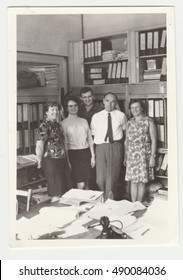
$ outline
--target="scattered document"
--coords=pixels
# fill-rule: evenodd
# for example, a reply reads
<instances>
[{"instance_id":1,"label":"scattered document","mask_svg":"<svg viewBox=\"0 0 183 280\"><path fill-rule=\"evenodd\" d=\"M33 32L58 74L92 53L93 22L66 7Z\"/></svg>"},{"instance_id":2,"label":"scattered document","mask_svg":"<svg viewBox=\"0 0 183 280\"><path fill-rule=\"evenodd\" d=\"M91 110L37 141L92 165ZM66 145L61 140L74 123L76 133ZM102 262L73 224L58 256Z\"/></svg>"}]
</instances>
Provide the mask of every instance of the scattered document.
<instances>
[{"instance_id":1,"label":"scattered document","mask_svg":"<svg viewBox=\"0 0 183 280\"><path fill-rule=\"evenodd\" d=\"M74 220L78 218L78 210L74 209L70 207L56 207L52 206L54 207L44 207L40 209L40 217L44 217L47 219L47 223L50 225L57 226L55 227L62 228L67 225L74 221Z\"/></svg>"},{"instance_id":2,"label":"scattered document","mask_svg":"<svg viewBox=\"0 0 183 280\"><path fill-rule=\"evenodd\" d=\"M86 202L95 202L99 200L102 201L102 198L103 192L99 191L86 190L76 189L71 189L62 196L60 200L60 203L71 205L81 205Z\"/></svg>"}]
</instances>

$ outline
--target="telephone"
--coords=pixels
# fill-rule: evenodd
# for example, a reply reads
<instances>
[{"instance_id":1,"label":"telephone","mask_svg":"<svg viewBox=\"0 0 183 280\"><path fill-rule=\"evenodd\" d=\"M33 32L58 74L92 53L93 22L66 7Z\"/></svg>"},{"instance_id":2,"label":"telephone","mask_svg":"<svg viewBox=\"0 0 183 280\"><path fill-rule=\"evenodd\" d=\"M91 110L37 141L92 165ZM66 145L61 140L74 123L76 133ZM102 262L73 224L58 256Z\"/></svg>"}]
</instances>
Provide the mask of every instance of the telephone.
<instances>
[{"instance_id":1,"label":"telephone","mask_svg":"<svg viewBox=\"0 0 183 280\"><path fill-rule=\"evenodd\" d=\"M110 221L108 217L106 216L102 216L100 219L100 226L101 224L103 228L100 235L96 238L99 239L127 239L127 235L120 229L115 226L110 224Z\"/></svg>"}]
</instances>

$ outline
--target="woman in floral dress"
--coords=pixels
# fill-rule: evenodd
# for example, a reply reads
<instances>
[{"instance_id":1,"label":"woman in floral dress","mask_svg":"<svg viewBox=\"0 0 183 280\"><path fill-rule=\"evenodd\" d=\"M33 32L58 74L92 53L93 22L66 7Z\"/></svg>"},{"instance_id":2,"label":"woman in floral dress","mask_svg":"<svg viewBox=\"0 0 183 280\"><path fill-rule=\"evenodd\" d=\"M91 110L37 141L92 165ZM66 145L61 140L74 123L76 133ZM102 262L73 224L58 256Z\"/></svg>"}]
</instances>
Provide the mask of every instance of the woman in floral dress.
<instances>
[{"instance_id":1,"label":"woman in floral dress","mask_svg":"<svg viewBox=\"0 0 183 280\"><path fill-rule=\"evenodd\" d=\"M130 182L130 188L131 198L132 202L137 201L143 202L145 191L145 186L147 182L154 179L154 172L153 168L155 165L157 138L156 128L154 123L152 119L144 115L144 103L140 100L132 100L129 105L130 110L133 116L127 123L126 133L125 150L125 157L126 173L125 180Z\"/></svg>"},{"instance_id":2,"label":"woman in floral dress","mask_svg":"<svg viewBox=\"0 0 183 280\"><path fill-rule=\"evenodd\" d=\"M63 130L61 126L57 121L59 110L59 105L54 102L49 102L44 105L45 119L41 124L38 131L38 137L36 147L36 152L38 159L38 168L42 167L45 175L47 179L48 189L48 193L52 198L52 202L57 201L67 190L71 188L71 179L69 165L68 163L66 150L64 144L64 135Z\"/></svg>"}]
</instances>

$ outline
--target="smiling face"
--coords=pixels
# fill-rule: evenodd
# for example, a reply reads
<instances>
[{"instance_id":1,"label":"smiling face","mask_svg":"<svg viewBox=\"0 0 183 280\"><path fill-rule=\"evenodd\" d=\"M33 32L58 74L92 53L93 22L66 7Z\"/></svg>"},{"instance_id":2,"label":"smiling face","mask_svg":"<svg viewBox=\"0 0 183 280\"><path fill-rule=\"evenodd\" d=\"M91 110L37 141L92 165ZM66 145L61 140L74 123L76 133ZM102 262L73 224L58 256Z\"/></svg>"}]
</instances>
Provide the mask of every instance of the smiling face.
<instances>
[{"instance_id":1,"label":"smiling face","mask_svg":"<svg viewBox=\"0 0 183 280\"><path fill-rule=\"evenodd\" d=\"M71 115L77 115L78 111L78 105L75 101L71 100L69 100L67 106L68 113Z\"/></svg>"},{"instance_id":2,"label":"smiling face","mask_svg":"<svg viewBox=\"0 0 183 280\"><path fill-rule=\"evenodd\" d=\"M131 112L134 117L137 117L142 115L143 109L140 103L138 102L134 102L136 103L132 103L130 107Z\"/></svg>"},{"instance_id":3,"label":"smiling face","mask_svg":"<svg viewBox=\"0 0 183 280\"><path fill-rule=\"evenodd\" d=\"M110 112L114 110L117 102L116 97L115 95L108 93L110 94L107 94L103 100L103 103L106 111L109 112Z\"/></svg>"},{"instance_id":4,"label":"smiling face","mask_svg":"<svg viewBox=\"0 0 183 280\"><path fill-rule=\"evenodd\" d=\"M51 121L56 121L58 116L59 111L58 106L49 106L48 109L47 113L46 111L47 118Z\"/></svg>"},{"instance_id":5,"label":"smiling face","mask_svg":"<svg viewBox=\"0 0 183 280\"><path fill-rule=\"evenodd\" d=\"M93 99L94 99L93 95L91 91L87 91L89 92L83 93L82 92L81 99L83 102L85 106L92 106L93 104Z\"/></svg>"}]
</instances>

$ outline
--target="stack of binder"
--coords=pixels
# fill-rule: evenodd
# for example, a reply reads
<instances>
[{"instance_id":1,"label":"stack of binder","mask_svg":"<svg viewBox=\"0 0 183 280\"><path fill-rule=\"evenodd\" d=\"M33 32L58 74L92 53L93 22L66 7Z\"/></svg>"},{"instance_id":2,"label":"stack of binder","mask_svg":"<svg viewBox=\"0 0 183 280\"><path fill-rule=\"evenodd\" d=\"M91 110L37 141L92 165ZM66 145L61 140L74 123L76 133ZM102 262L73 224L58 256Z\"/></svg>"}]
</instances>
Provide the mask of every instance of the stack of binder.
<instances>
[{"instance_id":1,"label":"stack of binder","mask_svg":"<svg viewBox=\"0 0 183 280\"><path fill-rule=\"evenodd\" d=\"M139 52L140 56L152 55L161 54L165 54L166 52L166 29L158 29L154 30L146 31L139 32Z\"/></svg>"},{"instance_id":2,"label":"stack of binder","mask_svg":"<svg viewBox=\"0 0 183 280\"><path fill-rule=\"evenodd\" d=\"M98 39L100 40L95 40L84 42L84 62L101 61L102 59L102 53L105 51L111 50L112 49L112 45L110 40L104 39Z\"/></svg>"},{"instance_id":3,"label":"stack of binder","mask_svg":"<svg viewBox=\"0 0 183 280\"><path fill-rule=\"evenodd\" d=\"M124 60L126 61L122 61L114 62L109 63L108 69L107 82L108 84L119 83L127 83L128 81L128 61Z\"/></svg>"},{"instance_id":4,"label":"stack of binder","mask_svg":"<svg viewBox=\"0 0 183 280\"><path fill-rule=\"evenodd\" d=\"M95 85L101 84L105 84L106 72L104 68L100 67L93 67L91 68L90 68L87 74L87 78L88 84Z\"/></svg>"}]
</instances>

